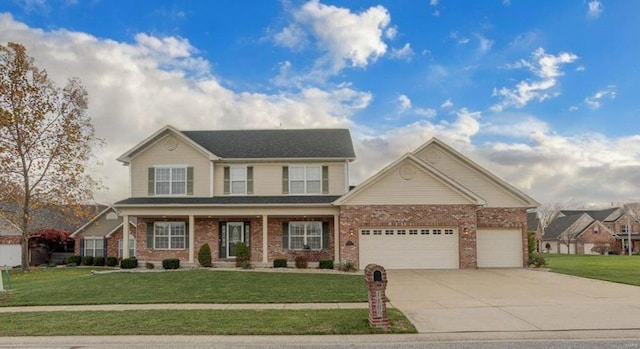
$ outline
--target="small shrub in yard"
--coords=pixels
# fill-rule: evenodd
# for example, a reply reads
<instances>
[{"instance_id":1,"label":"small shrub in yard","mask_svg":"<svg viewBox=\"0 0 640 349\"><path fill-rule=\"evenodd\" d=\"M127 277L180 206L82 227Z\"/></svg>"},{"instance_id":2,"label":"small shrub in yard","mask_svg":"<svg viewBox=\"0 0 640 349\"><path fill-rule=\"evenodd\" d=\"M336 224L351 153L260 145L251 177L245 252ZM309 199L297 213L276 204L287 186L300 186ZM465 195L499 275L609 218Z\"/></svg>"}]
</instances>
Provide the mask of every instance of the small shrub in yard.
<instances>
[{"instance_id":1,"label":"small shrub in yard","mask_svg":"<svg viewBox=\"0 0 640 349\"><path fill-rule=\"evenodd\" d=\"M80 265L80 264L82 261L82 257L78 255L73 255L68 257L67 258L67 263L70 264Z\"/></svg>"},{"instance_id":2,"label":"small shrub in yard","mask_svg":"<svg viewBox=\"0 0 640 349\"><path fill-rule=\"evenodd\" d=\"M211 267L212 265L212 261L211 250L209 244L206 243L200 247L198 254L198 259L200 266L205 267Z\"/></svg>"},{"instance_id":3,"label":"small shrub in yard","mask_svg":"<svg viewBox=\"0 0 640 349\"><path fill-rule=\"evenodd\" d=\"M535 253L537 254L533 254L529 261L529 264L532 265L537 268L546 266L547 263L544 257L541 253Z\"/></svg>"},{"instance_id":4,"label":"small shrub in yard","mask_svg":"<svg viewBox=\"0 0 640 349\"><path fill-rule=\"evenodd\" d=\"M95 265L94 264L94 257L92 256L84 256L82 259L82 265L89 266Z\"/></svg>"},{"instance_id":5,"label":"small shrub in yard","mask_svg":"<svg viewBox=\"0 0 640 349\"><path fill-rule=\"evenodd\" d=\"M179 269L180 267L180 260L176 258L170 258L162 260L162 263L163 269L169 270L167 269Z\"/></svg>"},{"instance_id":6,"label":"small shrub in yard","mask_svg":"<svg viewBox=\"0 0 640 349\"><path fill-rule=\"evenodd\" d=\"M334 261L332 260L320 260L319 263L319 269L334 269Z\"/></svg>"},{"instance_id":7,"label":"small shrub in yard","mask_svg":"<svg viewBox=\"0 0 640 349\"><path fill-rule=\"evenodd\" d=\"M98 256L94 258L94 265L97 266L104 266L105 264L105 257L99 256Z\"/></svg>"},{"instance_id":8,"label":"small shrub in yard","mask_svg":"<svg viewBox=\"0 0 640 349\"><path fill-rule=\"evenodd\" d=\"M153 263L147 262L145 264L146 269L153 270L151 269L155 269L155 265Z\"/></svg>"},{"instance_id":9,"label":"small shrub in yard","mask_svg":"<svg viewBox=\"0 0 640 349\"><path fill-rule=\"evenodd\" d=\"M250 267L250 251L248 247L245 243L240 242L236 246L236 266L238 267L242 267L246 269L247 269L247 262L249 267Z\"/></svg>"},{"instance_id":10,"label":"small shrub in yard","mask_svg":"<svg viewBox=\"0 0 640 349\"><path fill-rule=\"evenodd\" d=\"M340 267L340 270L346 272L352 272L357 270L353 262L351 261L347 261L343 263L342 263Z\"/></svg>"},{"instance_id":11,"label":"small shrub in yard","mask_svg":"<svg viewBox=\"0 0 640 349\"><path fill-rule=\"evenodd\" d=\"M106 258L106 266L111 267L115 267L118 263L118 259L116 257L110 256Z\"/></svg>"},{"instance_id":12,"label":"small shrub in yard","mask_svg":"<svg viewBox=\"0 0 640 349\"><path fill-rule=\"evenodd\" d=\"M286 268L287 266L287 259L274 259L273 264L274 268Z\"/></svg>"},{"instance_id":13,"label":"small shrub in yard","mask_svg":"<svg viewBox=\"0 0 640 349\"><path fill-rule=\"evenodd\" d=\"M123 269L133 269L138 267L138 262L136 258L134 257L129 257L131 258L126 258L122 259L120 263L120 267Z\"/></svg>"},{"instance_id":14,"label":"small shrub in yard","mask_svg":"<svg viewBox=\"0 0 640 349\"><path fill-rule=\"evenodd\" d=\"M296 268L301 269L306 269L308 266L308 261L307 257L303 255L298 255L300 256L296 256L295 260L295 264Z\"/></svg>"}]
</instances>

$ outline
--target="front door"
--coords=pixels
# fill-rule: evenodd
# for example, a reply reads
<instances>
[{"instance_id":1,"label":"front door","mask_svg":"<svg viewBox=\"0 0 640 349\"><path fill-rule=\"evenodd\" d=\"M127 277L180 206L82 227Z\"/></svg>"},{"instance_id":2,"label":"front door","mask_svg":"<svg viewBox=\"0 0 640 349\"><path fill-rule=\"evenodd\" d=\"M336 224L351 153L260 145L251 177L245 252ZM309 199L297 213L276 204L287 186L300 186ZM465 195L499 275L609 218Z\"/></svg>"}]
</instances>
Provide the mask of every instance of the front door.
<instances>
[{"instance_id":1,"label":"front door","mask_svg":"<svg viewBox=\"0 0 640 349\"><path fill-rule=\"evenodd\" d=\"M236 255L236 248L237 244L244 241L244 222L228 222L226 232L227 230L227 258L234 258Z\"/></svg>"}]
</instances>

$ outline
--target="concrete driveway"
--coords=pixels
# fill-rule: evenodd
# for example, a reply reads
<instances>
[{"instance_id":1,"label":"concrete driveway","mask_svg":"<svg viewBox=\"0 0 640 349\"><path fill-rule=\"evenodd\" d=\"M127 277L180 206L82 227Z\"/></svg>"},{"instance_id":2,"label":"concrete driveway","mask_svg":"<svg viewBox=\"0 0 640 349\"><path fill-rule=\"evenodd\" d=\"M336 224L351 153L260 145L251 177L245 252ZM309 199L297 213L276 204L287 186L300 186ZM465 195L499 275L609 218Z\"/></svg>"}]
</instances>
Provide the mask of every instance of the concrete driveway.
<instances>
[{"instance_id":1,"label":"concrete driveway","mask_svg":"<svg viewBox=\"0 0 640 349\"><path fill-rule=\"evenodd\" d=\"M640 329L640 287L569 276L543 271L520 269L483 269L475 270L388 270L387 296L392 306L403 312L414 324L420 333L443 332L545 331L568 330L623 329Z\"/></svg>"}]
</instances>

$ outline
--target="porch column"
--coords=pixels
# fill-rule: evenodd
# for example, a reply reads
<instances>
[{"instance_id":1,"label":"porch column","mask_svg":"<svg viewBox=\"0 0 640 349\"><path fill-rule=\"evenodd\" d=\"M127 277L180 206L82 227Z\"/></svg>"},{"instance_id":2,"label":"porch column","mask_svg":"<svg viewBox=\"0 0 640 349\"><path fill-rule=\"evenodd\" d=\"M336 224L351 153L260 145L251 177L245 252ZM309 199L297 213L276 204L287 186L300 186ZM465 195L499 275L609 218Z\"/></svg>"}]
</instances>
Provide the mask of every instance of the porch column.
<instances>
[{"instance_id":1,"label":"porch column","mask_svg":"<svg viewBox=\"0 0 640 349\"><path fill-rule=\"evenodd\" d=\"M268 264L268 216L266 215L262 215L262 247L263 251L262 262L266 264L267 262Z\"/></svg>"},{"instance_id":2,"label":"porch column","mask_svg":"<svg viewBox=\"0 0 640 349\"><path fill-rule=\"evenodd\" d=\"M189 263L193 264L194 262L195 232L195 217L191 214L189 217L189 247L188 245L189 253Z\"/></svg>"},{"instance_id":3,"label":"porch column","mask_svg":"<svg viewBox=\"0 0 640 349\"><path fill-rule=\"evenodd\" d=\"M334 260L335 264L339 264L340 262L340 228L339 215L335 214L334 217Z\"/></svg>"},{"instance_id":4,"label":"porch column","mask_svg":"<svg viewBox=\"0 0 640 349\"><path fill-rule=\"evenodd\" d=\"M129 216L124 214L123 219L123 226L122 247L122 258L124 259L129 257L129 239L130 231L129 220Z\"/></svg>"}]
</instances>

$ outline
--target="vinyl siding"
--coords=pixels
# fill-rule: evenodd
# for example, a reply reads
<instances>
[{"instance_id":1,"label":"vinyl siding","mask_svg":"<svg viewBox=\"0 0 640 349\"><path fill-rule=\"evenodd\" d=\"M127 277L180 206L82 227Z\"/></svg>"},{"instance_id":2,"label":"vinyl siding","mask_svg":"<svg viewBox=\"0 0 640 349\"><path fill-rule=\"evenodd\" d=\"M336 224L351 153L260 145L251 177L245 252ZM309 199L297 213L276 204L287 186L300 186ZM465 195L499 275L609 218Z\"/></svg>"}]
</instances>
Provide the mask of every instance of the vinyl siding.
<instances>
[{"instance_id":1,"label":"vinyl siding","mask_svg":"<svg viewBox=\"0 0 640 349\"><path fill-rule=\"evenodd\" d=\"M122 221L122 217L118 217L117 219L113 220L107 220L106 218L109 213L114 211L108 211L99 217L97 220L93 222L89 225L82 231L78 234L85 236L104 236L108 234L114 230Z\"/></svg>"},{"instance_id":2,"label":"vinyl siding","mask_svg":"<svg viewBox=\"0 0 640 349\"><path fill-rule=\"evenodd\" d=\"M431 165L484 199L487 203L487 207L525 207L524 204L510 193L491 180L482 173L477 171L460 160L456 158L451 157L448 152L434 143L415 155ZM427 154L436 150L439 154L439 159L435 160Z\"/></svg>"},{"instance_id":3,"label":"vinyl siding","mask_svg":"<svg viewBox=\"0 0 640 349\"><path fill-rule=\"evenodd\" d=\"M454 190L439 181L423 170L414 165L410 165L414 170L413 177L409 180L403 178L400 174L400 170L407 163L403 162L387 173L375 183L355 195L349 199L349 205L403 204L469 204L470 201Z\"/></svg>"},{"instance_id":4,"label":"vinyl siding","mask_svg":"<svg viewBox=\"0 0 640 349\"><path fill-rule=\"evenodd\" d=\"M297 163L287 163L283 162L277 163L221 163L214 164L214 196L220 196L224 195L224 166L253 166L253 171L254 195L261 196L265 196L282 195L282 166L293 166ZM345 166L348 166L343 162L338 163L319 163L318 165L328 166L329 172L329 193L325 195L342 195L345 191ZM313 164L305 162L304 164Z\"/></svg>"},{"instance_id":5,"label":"vinyl siding","mask_svg":"<svg viewBox=\"0 0 640 349\"><path fill-rule=\"evenodd\" d=\"M194 168L193 189L193 196L210 196L210 162L207 157L182 140L178 140L178 144L177 148L171 151L164 146L166 139L172 136L166 136L161 139L147 148L131 160L132 197L144 197L148 196L148 168L156 166L189 166Z\"/></svg>"}]
</instances>

